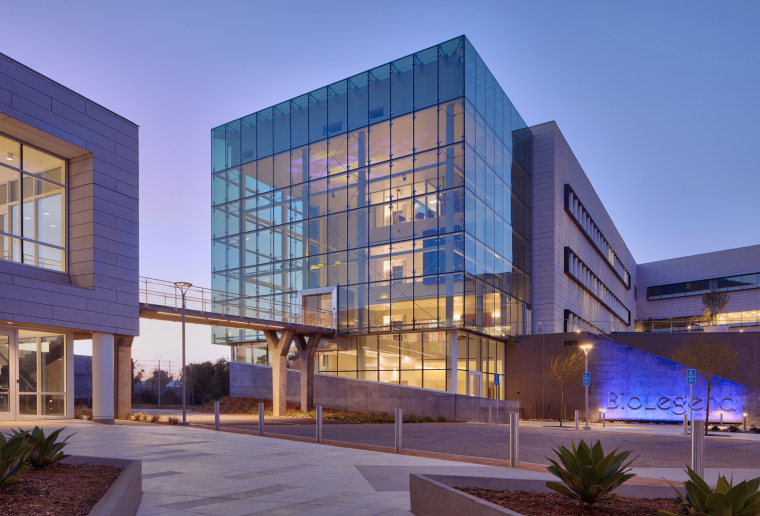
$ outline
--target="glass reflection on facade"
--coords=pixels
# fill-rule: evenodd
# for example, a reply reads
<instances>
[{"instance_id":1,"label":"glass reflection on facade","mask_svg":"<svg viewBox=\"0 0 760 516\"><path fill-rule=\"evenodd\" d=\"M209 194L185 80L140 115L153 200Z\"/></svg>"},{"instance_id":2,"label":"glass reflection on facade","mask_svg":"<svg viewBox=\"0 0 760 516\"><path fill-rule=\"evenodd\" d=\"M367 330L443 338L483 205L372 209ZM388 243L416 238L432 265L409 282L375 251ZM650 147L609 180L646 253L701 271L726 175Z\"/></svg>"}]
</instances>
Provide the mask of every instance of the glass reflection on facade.
<instances>
[{"instance_id":1,"label":"glass reflection on facade","mask_svg":"<svg viewBox=\"0 0 760 516\"><path fill-rule=\"evenodd\" d=\"M66 272L66 239L65 235L66 219L66 161L0 135L0 259Z\"/></svg>"},{"instance_id":2,"label":"glass reflection on facade","mask_svg":"<svg viewBox=\"0 0 760 516\"><path fill-rule=\"evenodd\" d=\"M493 346L494 368L479 358L472 360L473 371L492 375L503 360L504 341L523 332L530 304L530 137L526 125L468 40L460 37L212 129L212 287L233 296L252 296L264 303L273 298L295 304L299 291L334 286L337 293L338 339L324 342L317 360L320 372L450 391L451 339L473 338ZM215 343L236 345L235 358L246 362L268 363L265 340L260 333L228 328L214 328ZM495 396L495 391L484 388L483 395Z\"/></svg>"}]
</instances>

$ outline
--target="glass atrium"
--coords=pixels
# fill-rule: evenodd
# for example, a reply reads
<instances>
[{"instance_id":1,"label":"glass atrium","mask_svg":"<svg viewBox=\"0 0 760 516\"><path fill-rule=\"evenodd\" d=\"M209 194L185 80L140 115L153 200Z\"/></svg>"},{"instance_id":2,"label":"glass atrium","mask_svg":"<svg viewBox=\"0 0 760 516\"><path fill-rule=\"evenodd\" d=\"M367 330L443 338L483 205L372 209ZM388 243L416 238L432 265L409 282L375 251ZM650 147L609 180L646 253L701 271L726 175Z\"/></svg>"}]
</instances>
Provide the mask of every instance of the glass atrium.
<instances>
[{"instance_id":1,"label":"glass atrium","mask_svg":"<svg viewBox=\"0 0 760 516\"><path fill-rule=\"evenodd\" d=\"M212 288L265 303L276 300L296 304L299 291L332 288L337 296L338 338L324 341L317 359L318 372L441 390L462 391L464 386L451 386L452 363L458 369L484 375L484 395L494 398L493 373L504 374L505 343L524 330L530 307L530 131L466 37L462 36L212 129ZM215 327L214 343L234 345L234 359L263 365L269 363L265 340L259 332ZM458 338L457 357L452 359L451 338Z\"/></svg>"}]
</instances>

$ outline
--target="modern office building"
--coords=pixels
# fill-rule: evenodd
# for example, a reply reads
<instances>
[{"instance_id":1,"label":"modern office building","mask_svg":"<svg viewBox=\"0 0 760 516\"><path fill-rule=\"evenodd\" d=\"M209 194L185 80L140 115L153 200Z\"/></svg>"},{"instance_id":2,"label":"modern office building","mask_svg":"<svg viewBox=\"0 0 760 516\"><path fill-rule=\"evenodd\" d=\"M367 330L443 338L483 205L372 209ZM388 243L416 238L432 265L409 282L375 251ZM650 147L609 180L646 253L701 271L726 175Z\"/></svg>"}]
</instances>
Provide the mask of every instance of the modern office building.
<instances>
[{"instance_id":1,"label":"modern office building","mask_svg":"<svg viewBox=\"0 0 760 516\"><path fill-rule=\"evenodd\" d=\"M521 399L536 386L528 382L512 390L494 377L514 370L507 362L539 348L526 348L537 336L563 334L567 343L579 332L611 336L642 330L641 318L700 317L700 297L685 298L713 288L739 290L728 308L755 314L760 307L757 273L760 269L760 246L638 266L556 123L527 126L467 38L462 36L227 123L212 130L212 288L255 307L285 302L332 309L338 326L334 337L323 339L317 352L317 373L488 398ZM218 327L213 332L214 343L231 345L234 362L263 365L272 363L266 340L260 332ZM244 376L251 374L233 364L232 374Z\"/></svg>"},{"instance_id":2,"label":"modern office building","mask_svg":"<svg viewBox=\"0 0 760 516\"><path fill-rule=\"evenodd\" d=\"M73 416L75 389L74 339L93 339L93 408L95 421L113 422L115 412L129 409L131 390L130 342L139 331L138 279L138 127L131 122L0 53L0 420Z\"/></svg>"},{"instance_id":3,"label":"modern office building","mask_svg":"<svg viewBox=\"0 0 760 516\"><path fill-rule=\"evenodd\" d=\"M212 131L213 288L234 296L255 297L257 303L296 302L300 293L306 303L336 309L337 338L322 340L317 371L341 376L463 393L476 388L475 394L499 398L492 375L503 372L505 344L528 330L530 322L530 131L483 61L464 36L361 73L226 124ZM218 327L214 332L214 343L233 344L235 357L250 362L268 364L266 341L260 333Z\"/></svg>"}]
</instances>

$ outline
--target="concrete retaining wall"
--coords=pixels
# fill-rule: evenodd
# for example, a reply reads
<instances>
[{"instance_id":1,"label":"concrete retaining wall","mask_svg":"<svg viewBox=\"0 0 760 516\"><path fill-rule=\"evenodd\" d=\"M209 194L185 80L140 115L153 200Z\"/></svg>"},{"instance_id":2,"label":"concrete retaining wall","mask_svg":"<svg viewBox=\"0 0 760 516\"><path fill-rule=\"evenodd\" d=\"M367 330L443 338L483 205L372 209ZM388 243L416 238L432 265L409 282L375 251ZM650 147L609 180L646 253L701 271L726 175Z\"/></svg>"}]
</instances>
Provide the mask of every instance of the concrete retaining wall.
<instances>
[{"instance_id":1,"label":"concrete retaining wall","mask_svg":"<svg viewBox=\"0 0 760 516\"><path fill-rule=\"evenodd\" d=\"M499 506L457 490L453 487L475 487L492 490L514 490L534 492L554 492L547 488L545 480L508 479L500 478L433 475L414 475L410 475L410 490L411 512L417 516L456 516L474 514L485 516L507 515L514 516L521 516L521 514ZM623 485L614 491L621 496L644 498L669 498L673 496L673 489L668 486Z\"/></svg>"},{"instance_id":2,"label":"concrete retaining wall","mask_svg":"<svg viewBox=\"0 0 760 516\"><path fill-rule=\"evenodd\" d=\"M489 407L493 407L493 418L496 419L496 408L498 403L500 423L508 423L508 412L516 412L519 408L518 402L469 397L446 392L322 374L316 374L314 382L314 404L337 409L379 414L384 413L393 414L396 408L402 408L404 415L435 418L443 416L450 420L483 422L487 422ZM238 362L230 362L230 395L235 397L272 398L272 371L270 367ZM287 401L300 404L300 372L296 370L288 370Z\"/></svg>"},{"instance_id":3,"label":"concrete retaining wall","mask_svg":"<svg viewBox=\"0 0 760 516\"><path fill-rule=\"evenodd\" d=\"M140 460L134 460L114 458L85 456L70 456L62 460L61 463L72 464L105 465L122 468L122 472L106 493L90 512L88 516L136 516L142 496L142 469Z\"/></svg>"}]
</instances>

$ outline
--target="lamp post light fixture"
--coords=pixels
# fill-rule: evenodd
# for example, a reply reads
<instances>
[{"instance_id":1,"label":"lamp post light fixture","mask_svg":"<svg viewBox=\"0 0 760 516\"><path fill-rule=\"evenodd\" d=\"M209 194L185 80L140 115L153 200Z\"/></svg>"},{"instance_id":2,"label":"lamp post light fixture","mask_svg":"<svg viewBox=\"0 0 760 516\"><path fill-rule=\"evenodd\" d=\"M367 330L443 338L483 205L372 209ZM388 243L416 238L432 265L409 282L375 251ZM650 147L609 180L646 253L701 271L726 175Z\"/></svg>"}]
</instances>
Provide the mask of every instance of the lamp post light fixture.
<instances>
[{"instance_id":1,"label":"lamp post light fixture","mask_svg":"<svg viewBox=\"0 0 760 516\"><path fill-rule=\"evenodd\" d=\"M175 282L175 287L180 290L182 297L182 406L183 418L180 425L186 426L189 424L186 419L186 383L187 377L186 373L185 332L185 318L186 298L186 294L189 288L193 285L187 282Z\"/></svg>"},{"instance_id":2,"label":"lamp post light fixture","mask_svg":"<svg viewBox=\"0 0 760 516\"><path fill-rule=\"evenodd\" d=\"M161 403L161 373L160 362L161 356L155 356L158 360L158 404L160 407Z\"/></svg>"},{"instance_id":3,"label":"lamp post light fixture","mask_svg":"<svg viewBox=\"0 0 760 516\"><path fill-rule=\"evenodd\" d=\"M588 399L588 395L589 385L584 386L585 390L585 421L584 430L590 430L589 422ZM580 346L580 348L584 351L585 355L585 372L588 373L588 355L593 346L587 343Z\"/></svg>"}]
</instances>

